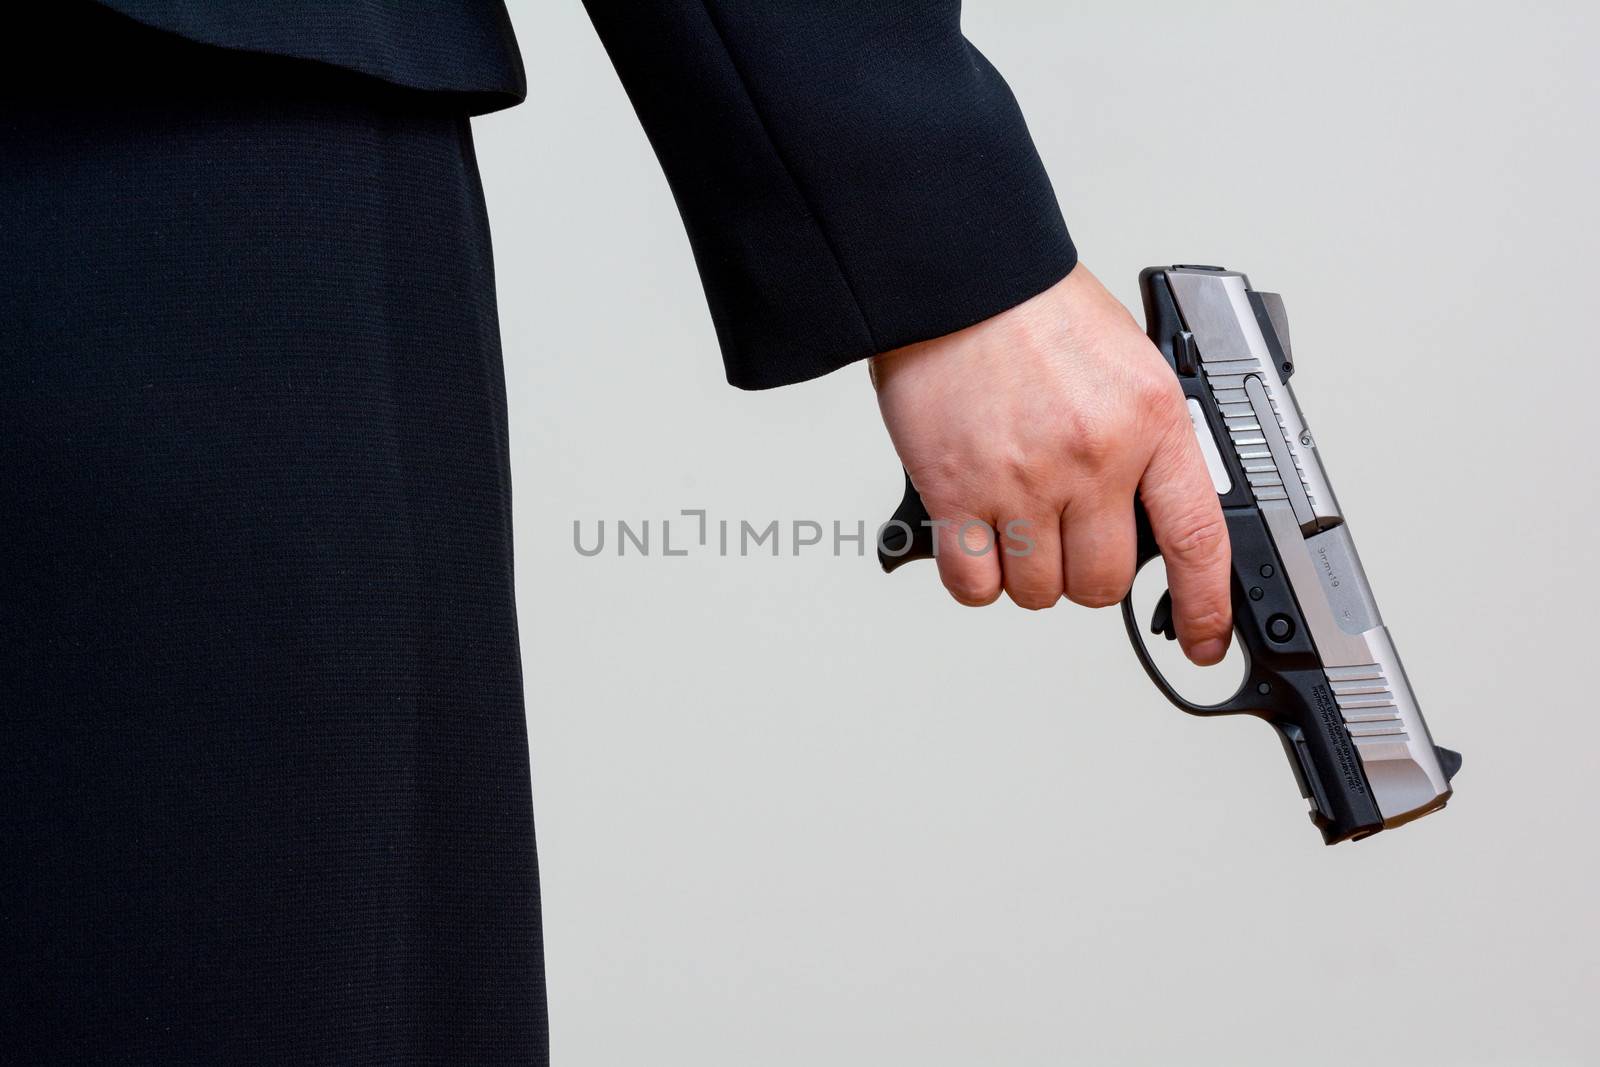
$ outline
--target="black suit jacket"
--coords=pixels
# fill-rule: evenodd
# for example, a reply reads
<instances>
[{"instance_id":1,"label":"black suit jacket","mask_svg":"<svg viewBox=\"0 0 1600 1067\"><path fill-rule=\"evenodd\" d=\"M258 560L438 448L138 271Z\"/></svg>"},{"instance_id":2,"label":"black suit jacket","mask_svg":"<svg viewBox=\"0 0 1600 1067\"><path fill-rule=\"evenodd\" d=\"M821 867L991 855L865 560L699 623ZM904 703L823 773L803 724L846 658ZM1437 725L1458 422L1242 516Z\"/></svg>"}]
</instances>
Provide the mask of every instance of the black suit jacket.
<instances>
[{"instance_id":1,"label":"black suit jacket","mask_svg":"<svg viewBox=\"0 0 1600 1067\"><path fill-rule=\"evenodd\" d=\"M305 59L355 71L407 88L462 94L469 111L483 113L515 104L527 95L524 70L508 15L501 0L95 0L100 4L139 22L203 44L236 50Z\"/></svg>"},{"instance_id":2,"label":"black suit jacket","mask_svg":"<svg viewBox=\"0 0 1600 1067\"><path fill-rule=\"evenodd\" d=\"M586 6L665 171L688 231L731 383L757 389L811 378L868 355L961 329L1015 305L1053 284L1073 268L1077 256L1017 105L1001 76L960 33L960 0L586 0ZM478 113L513 104L526 94L522 62L501 0L99 0L136 20L209 45L297 57L352 69L404 87L461 95L465 108Z\"/></svg>"}]
</instances>

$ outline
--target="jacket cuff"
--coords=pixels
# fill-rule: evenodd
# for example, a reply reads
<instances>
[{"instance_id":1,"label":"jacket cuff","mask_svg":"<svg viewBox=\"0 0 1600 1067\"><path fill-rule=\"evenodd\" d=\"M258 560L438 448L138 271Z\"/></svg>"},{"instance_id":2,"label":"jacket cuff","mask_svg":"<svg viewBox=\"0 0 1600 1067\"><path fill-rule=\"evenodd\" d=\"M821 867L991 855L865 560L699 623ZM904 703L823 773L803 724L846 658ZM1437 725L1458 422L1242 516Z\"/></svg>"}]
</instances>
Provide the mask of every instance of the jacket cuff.
<instances>
[{"instance_id":1,"label":"jacket cuff","mask_svg":"<svg viewBox=\"0 0 1600 1067\"><path fill-rule=\"evenodd\" d=\"M688 232L731 384L756 390L810 379L874 354L962 329L1025 301L1065 277L1077 255L1015 99L999 74L959 32L959 3L802 5L708 3L612 5L589 0L589 10L665 171Z\"/></svg>"}]
</instances>

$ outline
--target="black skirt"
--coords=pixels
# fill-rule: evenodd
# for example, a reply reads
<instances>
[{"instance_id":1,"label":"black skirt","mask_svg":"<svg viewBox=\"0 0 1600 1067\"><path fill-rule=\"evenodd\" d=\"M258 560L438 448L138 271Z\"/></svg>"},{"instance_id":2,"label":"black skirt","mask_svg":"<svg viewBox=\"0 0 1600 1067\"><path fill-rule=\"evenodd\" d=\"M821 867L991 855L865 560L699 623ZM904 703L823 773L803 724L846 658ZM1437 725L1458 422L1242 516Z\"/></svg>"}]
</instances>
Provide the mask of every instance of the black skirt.
<instances>
[{"instance_id":1,"label":"black skirt","mask_svg":"<svg viewBox=\"0 0 1600 1067\"><path fill-rule=\"evenodd\" d=\"M19 1063L531 1063L547 1055L538 893L513 582L506 410L489 236L467 119L445 101L305 64L141 38L131 61L114 32L104 55L7 88L0 110L0 1061Z\"/></svg>"}]
</instances>

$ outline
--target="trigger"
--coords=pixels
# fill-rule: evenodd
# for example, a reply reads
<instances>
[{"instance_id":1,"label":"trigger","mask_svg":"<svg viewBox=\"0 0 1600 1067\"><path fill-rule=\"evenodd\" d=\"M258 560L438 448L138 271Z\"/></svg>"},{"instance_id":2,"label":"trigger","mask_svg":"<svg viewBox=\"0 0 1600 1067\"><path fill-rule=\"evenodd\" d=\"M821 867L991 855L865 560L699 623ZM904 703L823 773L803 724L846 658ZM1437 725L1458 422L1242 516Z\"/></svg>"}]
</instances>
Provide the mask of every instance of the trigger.
<instances>
[{"instance_id":1,"label":"trigger","mask_svg":"<svg viewBox=\"0 0 1600 1067\"><path fill-rule=\"evenodd\" d=\"M1161 634L1169 641L1176 639L1177 634L1173 619L1172 608L1172 598L1170 589L1165 591L1158 601L1153 612L1150 625L1150 633L1155 634Z\"/></svg>"}]
</instances>

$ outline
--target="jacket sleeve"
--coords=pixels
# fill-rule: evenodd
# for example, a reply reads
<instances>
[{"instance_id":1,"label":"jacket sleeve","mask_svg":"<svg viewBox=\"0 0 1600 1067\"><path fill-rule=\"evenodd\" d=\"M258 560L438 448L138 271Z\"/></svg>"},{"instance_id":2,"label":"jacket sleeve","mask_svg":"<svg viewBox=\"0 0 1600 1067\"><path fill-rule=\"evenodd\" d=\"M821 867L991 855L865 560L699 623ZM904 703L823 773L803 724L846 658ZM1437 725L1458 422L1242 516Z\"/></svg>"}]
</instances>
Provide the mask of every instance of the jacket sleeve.
<instances>
[{"instance_id":1,"label":"jacket sleeve","mask_svg":"<svg viewBox=\"0 0 1600 1067\"><path fill-rule=\"evenodd\" d=\"M958 330L1005 310L1048 288L1074 268L1076 253L1018 107L1002 77L961 34L959 0L586 0L586 6L665 172L686 226L732 385L762 389L812 378L869 355Z\"/></svg>"}]
</instances>

